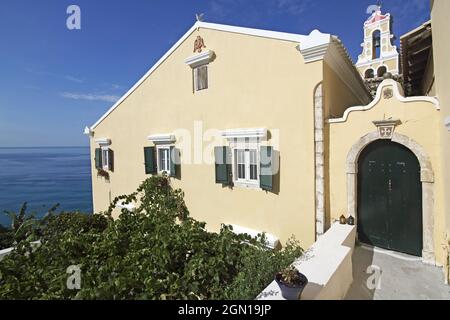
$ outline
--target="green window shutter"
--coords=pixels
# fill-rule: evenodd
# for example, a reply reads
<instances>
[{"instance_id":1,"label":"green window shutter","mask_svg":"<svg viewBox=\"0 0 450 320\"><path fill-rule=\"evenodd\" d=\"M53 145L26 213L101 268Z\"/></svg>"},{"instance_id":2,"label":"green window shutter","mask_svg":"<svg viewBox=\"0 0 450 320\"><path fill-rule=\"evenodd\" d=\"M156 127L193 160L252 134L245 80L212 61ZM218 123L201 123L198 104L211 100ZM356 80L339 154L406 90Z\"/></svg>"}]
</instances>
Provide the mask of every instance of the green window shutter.
<instances>
[{"instance_id":1,"label":"green window shutter","mask_svg":"<svg viewBox=\"0 0 450 320\"><path fill-rule=\"evenodd\" d=\"M157 171L156 166L156 160L155 147L144 147L145 168L145 173L148 174L156 174Z\"/></svg>"},{"instance_id":2,"label":"green window shutter","mask_svg":"<svg viewBox=\"0 0 450 320\"><path fill-rule=\"evenodd\" d=\"M97 169L101 169L102 167L102 152L101 148L96 148L95 151L95 168Z\"/></svg>"},{"instance_id":3,"label":"green window shutter","mask_svg":"<svg viewBox=\"0 0 450 320\"><path fill-rule=\"evenodd\" d=\"M274 164L273 151L273 147L267 146L261 146L260 149L260 185L261 189L268 191L272 191L273 189Z\"/></svg>"},{"instance_id":4,"label":"green window shutter","mask_svg":"<svg viewBox=\"0 0 450 320\"><path fill-rule=\"evenodd\" d=\"M177 175L177 168L179 164L179 156L178 149L177 149L174 147L170 147L170 177L176 177Z\"/></svg>"},{"instance_id":5,"label":"green window shutter","mask_svg":"<svg viewBox=\"0 0 450 320\"><path fill-rule=\"evenodd\" d=\"M230 158L231 153L229 147L215 147L214 151L215 153L215 175L216 183L226 185L231 185L231 166L227 160Z\"/></svg>"},{"instance_id":6,"label":"green window shutter","mask_svg":"<svg viewBox=\"0 0 450 320\"><path fill-rule=\"evenodd\" d=\"M109 160L108 167L109 171L113 172L114 170L114 153L112 149L108 149L108 162Z\"/></svg>"}]
</instances>

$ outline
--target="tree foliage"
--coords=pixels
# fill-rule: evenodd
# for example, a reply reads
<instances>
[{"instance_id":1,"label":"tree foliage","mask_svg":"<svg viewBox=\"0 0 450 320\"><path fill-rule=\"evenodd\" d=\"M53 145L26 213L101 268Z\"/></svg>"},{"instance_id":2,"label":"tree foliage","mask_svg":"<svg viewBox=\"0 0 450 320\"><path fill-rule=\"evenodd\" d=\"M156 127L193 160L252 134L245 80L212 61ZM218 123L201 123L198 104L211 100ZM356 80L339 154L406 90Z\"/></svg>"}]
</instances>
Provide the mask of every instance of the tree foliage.
<instances>
[{"instance_id":1,"label":"tree foliage","mask_svg":"<svg viewBox=\"0 0 450 320\"><path fill-rule=\"evenodd\" d=\"M273 279L275 273L293 262L303 252L296 241L290 241L282 251L267 250L264 235L255 238L234 234L230 227L223 226L218 233L207 232L205 224L190 217L181 190L173 190L166 176L148 178L133 194L116 198L107 213L91 215L77 213L66 213L51 215L36 227L27 229L32 233L39 229L41 245L35 248L25 238L18 242L15 250L0 262L0 299L254 299ZM81 289L69 290L67 286L67 267L77 265L81 270ZM140 205L134 212L122 209L119 219L111 219L112 210L119 201L127 203L136 202Z\"/></svg>"}]
</instances>

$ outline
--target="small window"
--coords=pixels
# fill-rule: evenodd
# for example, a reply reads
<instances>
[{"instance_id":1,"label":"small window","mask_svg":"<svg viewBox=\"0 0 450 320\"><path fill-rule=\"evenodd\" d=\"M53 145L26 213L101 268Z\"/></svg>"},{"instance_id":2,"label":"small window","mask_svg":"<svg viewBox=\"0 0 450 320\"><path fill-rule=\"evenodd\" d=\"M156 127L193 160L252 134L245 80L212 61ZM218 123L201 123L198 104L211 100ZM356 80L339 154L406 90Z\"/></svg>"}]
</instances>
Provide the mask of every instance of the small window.
<instances>
[{"instance_id":1,"label":"small window","mask_svg":"<svg viewBox=\"0 0 450 320\"><path fill-rule=\"evenodd\" d=\"M372 51L372 60L377 59L381 57L381 34L380 30L376 30L373 32L372 39L372 44L373 46Z\"/></svg>"},{"instance_id":2,"label":"small window","mask_svg":"<svg viewBox=\"0 0 450 320\"><path fill-rule=\"evenodd\" d=\"M170 175L171 162L170 151L170 147L158 147L158 172L161 173L165 172L166 174Z\"/></svg>"},{"instance_id":3,"label":"small window","mask_svg":"<svg viewBox=\"0 0 450 320\"><path fill-rule=\"evenodd\" d=\"M366 79L370 79L374 78L374 71L373 69L369 69L368 70L367 69L365 73L365 77Z\"/></svg>"},{"instance_id":4,"label":"small window","mask_svg":"<svg viewBox=\"0 0 450 320\"><path fill-rule=\"evenodd\" d=\"M258 158L257 149L235 149L234 159L235 173L235 181L247 184L258 184Z\"/></svg>"},{"instance_id":5,"label":"small window","mask_svg":"<svg viewBox=\"0 0 450 320\"><path fill-rule=\"evenodd\" d=\"M195 91L198 91L203 90L208 88L208 66L206 65L202 65L193 69L194 75L194 83Z\"/></svg>"},{"instance_id":6,"label":"small window","mask_svg":"<svg viewBox=\"0 0 450 320\"><path fill-rule=\"evenodd\" d=\"M377 76L379 77L383 77L387 72L387 68L384 66L380 66L377 71Z\"/></svg>"},{"instance_id":7,"label":"small window","mask_svg":"<svg viewBox=\"0 0 450 320\"><path fill-rule=\"evenodd\" d=\"M102 158L102 166L103 170L109 170L109 148L102 148L102 155L101 160Z\"/></svg>"}]
</instances>

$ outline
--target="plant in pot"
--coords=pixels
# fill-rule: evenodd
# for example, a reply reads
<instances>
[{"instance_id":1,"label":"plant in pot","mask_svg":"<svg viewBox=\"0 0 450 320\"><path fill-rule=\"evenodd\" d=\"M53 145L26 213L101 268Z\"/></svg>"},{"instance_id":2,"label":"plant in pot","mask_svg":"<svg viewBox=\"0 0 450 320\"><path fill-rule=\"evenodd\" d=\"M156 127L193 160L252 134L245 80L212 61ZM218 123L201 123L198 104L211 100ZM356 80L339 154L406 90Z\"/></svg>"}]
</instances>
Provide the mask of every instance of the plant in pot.
<instances>
[{"instance_id":1,"label":"plant in pot","mask_svg":"<svg viewBox=\"0 0 450 320\"><path fill-rule=\"evenodd\" d=\"M289 267L284 269L279 272L275 275L275 279L281 290L282 295L284 299L291 300L299 300L303 291L306 286L308 282L306 276L299 272L293 265Z\"/></svg>"},{"instance_id":2,"label":"plant in pot","mask_svg":"<svg viewBox=\"0 0 450 320\"><path fill-rule=\"evenodd\" d=\"M105 178L107 180L109 180L109 174L106 170L102 169L97 169L97 176Z\"/></svg>"}]
</instances>

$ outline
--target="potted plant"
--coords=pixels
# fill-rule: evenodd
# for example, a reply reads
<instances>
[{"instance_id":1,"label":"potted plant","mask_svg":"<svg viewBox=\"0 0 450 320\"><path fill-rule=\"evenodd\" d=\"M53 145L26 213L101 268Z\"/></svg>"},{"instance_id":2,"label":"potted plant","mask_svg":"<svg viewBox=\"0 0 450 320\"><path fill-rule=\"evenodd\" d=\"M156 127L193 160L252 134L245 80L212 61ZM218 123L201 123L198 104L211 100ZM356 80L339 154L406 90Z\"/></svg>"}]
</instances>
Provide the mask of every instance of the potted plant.
<instances>
[{"instance_id":1,"label":"potted plant","mask_svg":"<svg viewBox=\"0 0 450 320\"><path fill-rule=\"evenodd\" d=\"M97 176L105 178L107 180L109 180L109 174L106 170L102 169L97 169Z\"/></svg>"},{"instance_id":2,"label":"potted plant","mask_svg":"<svg viewBox=\"0 0 450 320\"><path fill-rule=\"evenodd\" d=\"M286 268L279 272L275 275L275 279L281 290L282 295L284 299L291 300L299 300L301 296L303 290L306 286L308 282L306 276L299 272L294 266L289 266L291 267Z\"/></svg>"}]
</instances>

